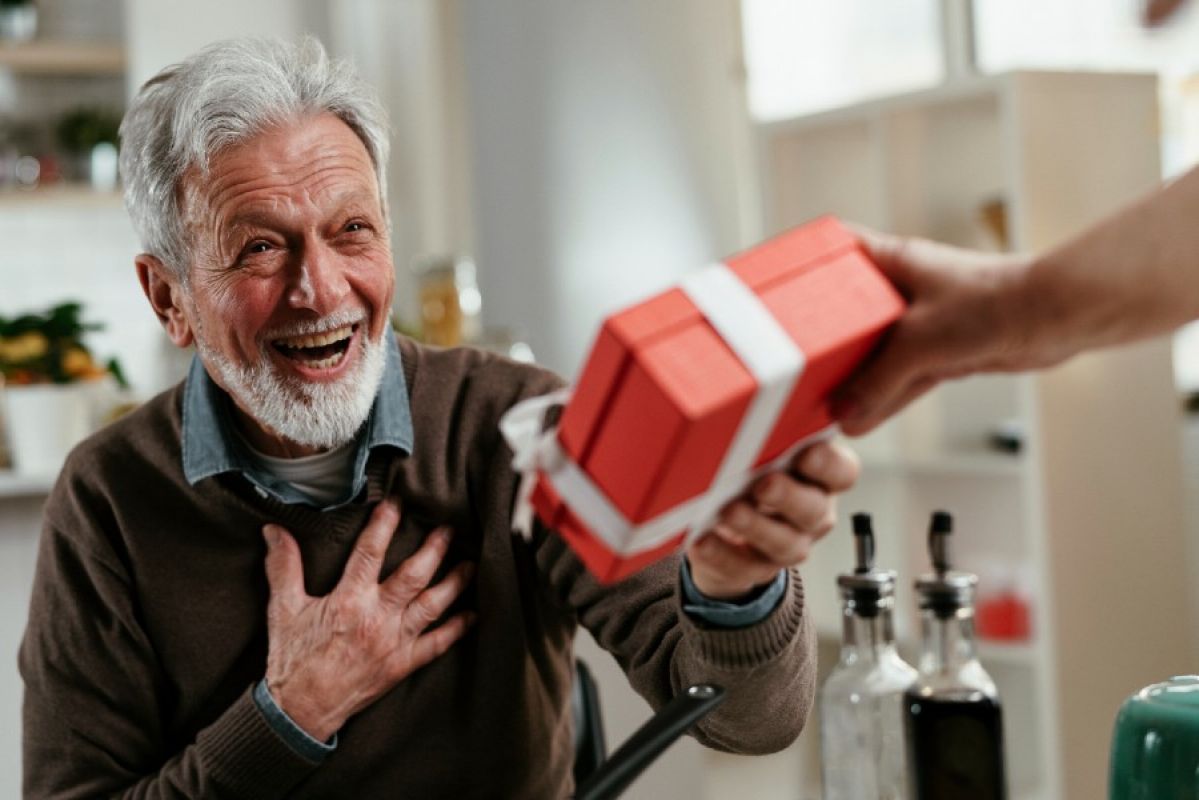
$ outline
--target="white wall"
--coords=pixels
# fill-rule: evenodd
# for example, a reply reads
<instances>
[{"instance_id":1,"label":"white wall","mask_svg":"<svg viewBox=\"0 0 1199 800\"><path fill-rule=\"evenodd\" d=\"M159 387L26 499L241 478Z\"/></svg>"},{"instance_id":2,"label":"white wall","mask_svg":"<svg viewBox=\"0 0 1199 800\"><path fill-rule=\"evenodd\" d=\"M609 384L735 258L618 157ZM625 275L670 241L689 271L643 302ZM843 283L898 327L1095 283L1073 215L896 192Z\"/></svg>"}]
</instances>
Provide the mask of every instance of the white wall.
<instances>
[{"instance_id":1,"label":"white wall","mask_svg":"<svg viewBox=\"0 0 1199 800\"><path fill-rule=\"evenodd\" d=\"M460 41L456 34L456 4L439 0L330 0L326 43L333 54L353 61L363 78L376 89L389 114L392 137L388 190L392 225L392 251L397 270L395 308L405 321L415 323L419 317L416 281L411 267L420 256L465 256L471 252L473 232L469 199L470 179L466 140L470 133L464 119L465 109Z\"/></svg>"},{"instance_id":2,"label":"white wall","mask_svg":"<svg viewBox=\"0 0 1199 800\"><path fill-rule=\"evenodd\" d=\"M460 3L473 166L476 248L486 322L524 330L541 362L570 376L575 372L603 314L671 283L687 270L728 253L747 241L742 219L747 123L742 91L738 6L733 0L559 3L552 0L492 0Z\"/></svg>"},{"instance_id":3,"label":"white wall","mask_svg":"<svg viewBox=\"0 0 1199 800\"><path fill-rule=\"evenodd\" d=\"M203 2L187 2L180 0L125 0L126 35L130 95L160 69L185 57L207 44L226 38L248 35L293 37L305 32L320 32L324 17L319 8L325 4L309 0L207 0Z\"/></svg>"},{"instance_id":4,"label":"white wall","mask_svg":"<svg viewBox=\"0 0 1199 800\"><path fill-rule=\"evenodd\" d=\"M0 497L0 798L20 798L21 766L21 707L23 688L17 666L17 651L25 627L36 559L37 541L43 499L37 496L27 497Z\"/></svg>"},{"instance_id":5,"label":"white wall","mask_svg":"<svg viewBox=\"0 0 1199 800\"><path fill-rule=\"evenodd\" d=\"M451 34L453 3L440 0L268 0L213 0L203 3L151 0L127 0L130 94L158 70L217 40L242 35L277 36L291 40L307 34L318 37L332 56L350 60L378 93L390 117L392 140L388 193L392 219L393 255L397 268L396 308L408 321L416 319L415 283L409 267L417 256L470 253L471 241L468 170L464 159L466 130L463 120L459 43Z\"/></svg>"}]
</instances>

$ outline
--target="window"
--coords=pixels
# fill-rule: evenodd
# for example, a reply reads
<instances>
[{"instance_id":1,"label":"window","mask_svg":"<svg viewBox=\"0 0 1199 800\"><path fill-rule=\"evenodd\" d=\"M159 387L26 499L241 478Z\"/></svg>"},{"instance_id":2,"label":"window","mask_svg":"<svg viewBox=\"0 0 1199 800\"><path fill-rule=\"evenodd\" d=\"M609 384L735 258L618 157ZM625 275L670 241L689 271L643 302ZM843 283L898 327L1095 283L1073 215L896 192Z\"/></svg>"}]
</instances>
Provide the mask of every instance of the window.
<instances>
[{"instance_id":1,"label":"window","mask_svg":"<svg viewBox=\"0 0 1199 800\"><path fill-rule=\"evenodd\" d=\"M1194 72L1199 66L1199 52L1194 45L1199 31L1199 12L1193 5L1178 12L1161 28L1146 28L1141 21L1143 0L1055 0L1049 4L1042 0L973 0L977 57L981 70L991 72L1019 68L1158 71L1163 73Z\"/></svg>"},{"instance_id":2,"label":"window","mask_svg":"<svg viewBox=\"0 0 1199 800\"><path fill-rule=\"evenodd\" d=\"M932 86L942 81L944 70L940 44L939 0L766 0L742 0L744 42L750 110L754 118L763 121L779 119L855 102L866 98Z\"/></svg>"}]
</instances>

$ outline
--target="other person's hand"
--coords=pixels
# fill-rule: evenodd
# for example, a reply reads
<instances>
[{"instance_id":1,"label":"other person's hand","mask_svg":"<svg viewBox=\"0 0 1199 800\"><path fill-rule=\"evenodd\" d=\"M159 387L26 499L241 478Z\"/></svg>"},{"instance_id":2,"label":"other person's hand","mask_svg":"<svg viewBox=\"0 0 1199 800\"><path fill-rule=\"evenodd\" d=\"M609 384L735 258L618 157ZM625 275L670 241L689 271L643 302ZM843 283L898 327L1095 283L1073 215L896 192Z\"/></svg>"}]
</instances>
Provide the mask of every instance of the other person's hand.
<instances>
[{"instance_id":1,"label":"other person's hand","mask_svg":"<svg viewBox=\"0 0 1199 800\"><path fill-rule=\"evenodd\" d=\"M428 630L462 591L473 574L473 564L461 563L438 583L429 585L447 550L451 532L445 527L432 531L420 548L383 581L379 577L385 553L400 520L399 508L389 500L378 505L359 538L336 588L325 597L312 597L305 593L300 549L290 534L278 525L266 525L263 532L268 544L266 567L269 584L267 686L276 702L294 722L317 740L326 741L354 714L366 707L413 672L444 653L466 631L474 616L469 611L457 614L435 628Z\"/></svg>"},{"instance_id":2,"label":"other person's hand","mask_svg":"<svg viewBox=\"0 0 1199 800\"><path fill-rule=\"evenodd\" d=\"M1050 312L1038 307L1038 298L1024 288L1030 260L1025 256L972 251L921 239L893 236L858 228L854 230L866 251L910 305L869 361L838 392L834 407L843 432L856 436L872 429L941 381L978 372L1017 371L1056 363L1070 354L1040 332L1045 328L1034 323L1036 315Z\"/></svg>"},{"instance_id":3,"label":"other person's hand","mask_svg":"<svg viewBox=\"0 0 1199 800\"><path fill-rule=\"evenodd\" d=\"M835 442L819 442L798 453L789 469L764 475L754 483L743 497L724 508L714 527L690 545L687 551L692 580L701 593L712 599L735 600L774 580L780 569L792 567L806 560L813 545L834 528L836 517L835 494L849 489L856 481L860 468L856 454L846 446Z\"/></svg>"}]
</instances>

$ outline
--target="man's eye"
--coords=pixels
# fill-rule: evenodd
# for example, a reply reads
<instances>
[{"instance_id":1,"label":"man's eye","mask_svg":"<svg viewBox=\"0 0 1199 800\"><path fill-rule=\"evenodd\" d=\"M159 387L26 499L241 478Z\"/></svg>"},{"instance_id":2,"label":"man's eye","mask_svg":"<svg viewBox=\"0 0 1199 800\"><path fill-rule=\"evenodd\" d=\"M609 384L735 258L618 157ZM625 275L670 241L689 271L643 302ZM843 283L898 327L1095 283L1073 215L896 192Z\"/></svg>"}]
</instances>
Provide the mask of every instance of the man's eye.
<instances>
[{"instance_id":1,"label":"man's eye","mask_svg":"<svg viewBox=\"0 0 1199 800\"><path fill-rule=\"evenodd\" d=\"M345 227L345 232L355 232L367 230L367 225L360 221L353 221L348 223Z\"/></svg>"},{"instance_id":2,"label":"man's eye","mask_svg":"<svg viewBox=\"0 0 1199 800\"><path fill-rule=\"evenodd\" d=\"M238 257L239 260L246 260L269 252L272 248L269 242L258 240L250 243L241 250Z\"/></svg>"}]
</instances>

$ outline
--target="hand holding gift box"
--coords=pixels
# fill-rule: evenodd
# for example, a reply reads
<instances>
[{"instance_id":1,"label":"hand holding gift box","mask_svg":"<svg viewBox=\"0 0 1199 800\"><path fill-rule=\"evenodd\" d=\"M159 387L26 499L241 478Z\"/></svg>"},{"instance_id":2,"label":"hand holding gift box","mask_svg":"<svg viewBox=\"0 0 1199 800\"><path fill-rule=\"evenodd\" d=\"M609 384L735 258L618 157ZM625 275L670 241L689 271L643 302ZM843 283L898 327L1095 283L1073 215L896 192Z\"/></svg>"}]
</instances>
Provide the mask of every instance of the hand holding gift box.
<instances>
[{"instance_id":1,"label":"hand holding gift box","mask_svg":"<svg viewBox=\"0 0 1199 800\"><path fill-rule=\"evenodd\" d=\"M800 450L833 432L828 395L870 351L879 336L901 313L904 301L864 254L853 235L833 218L825 216L687 277L679 286L606 319L557 428L537 436L544 407L563 398L538 398L513 409L503 425L525 478L514 521L519 528L531 523L530 511L567 540L590 570L602 581L617 580L697 539L714 525L723 508L762 475L802 465ZM739 539L726 529L739 513L735 503L722 517L726 543ZM768 480L753 489L766 493Z\"/></svg>"}]
</instances>

